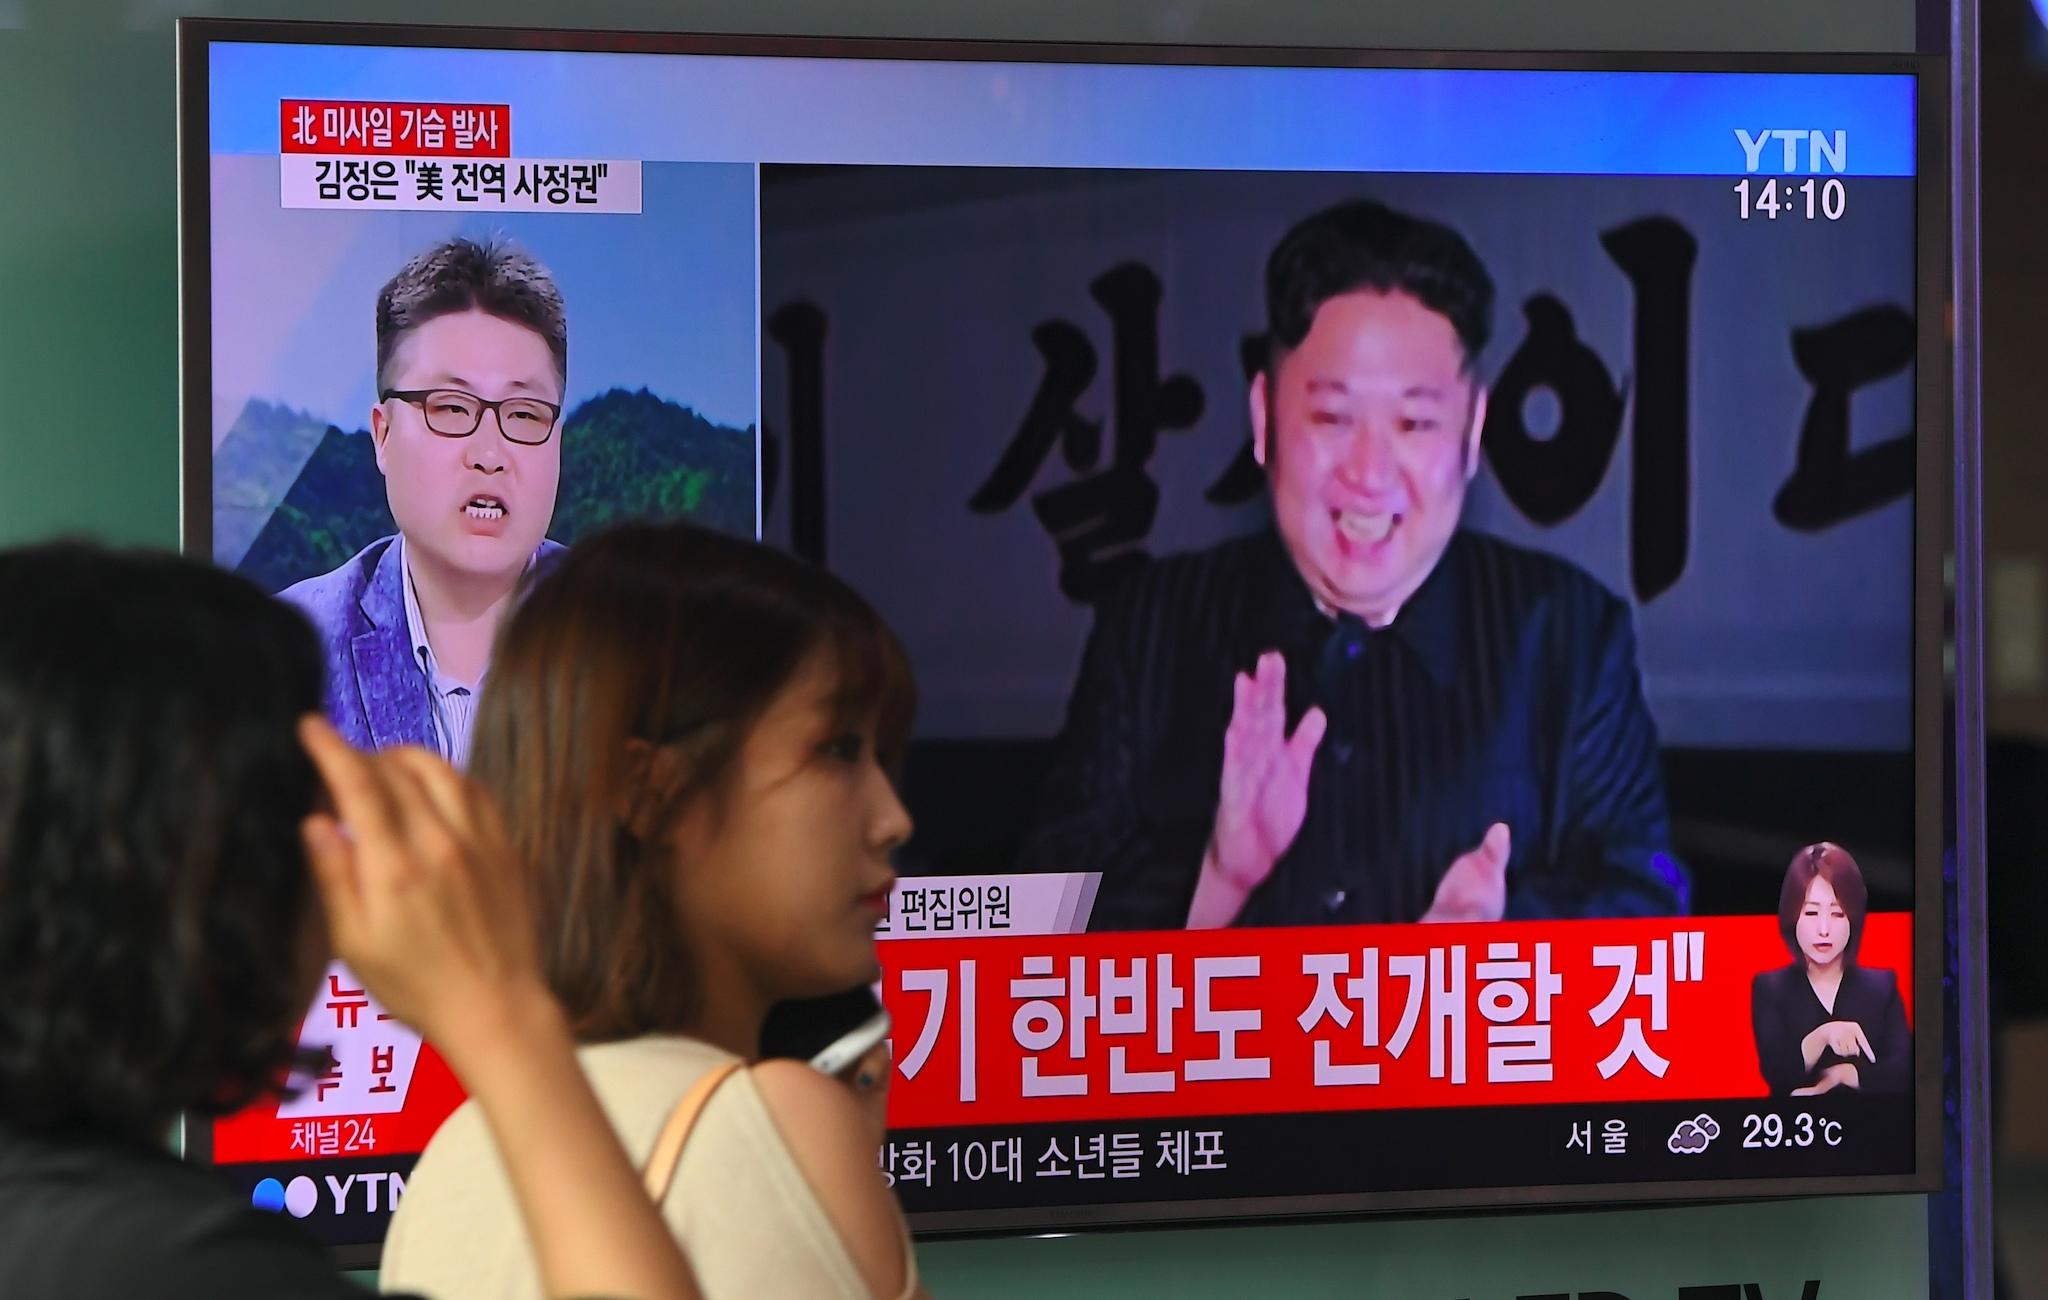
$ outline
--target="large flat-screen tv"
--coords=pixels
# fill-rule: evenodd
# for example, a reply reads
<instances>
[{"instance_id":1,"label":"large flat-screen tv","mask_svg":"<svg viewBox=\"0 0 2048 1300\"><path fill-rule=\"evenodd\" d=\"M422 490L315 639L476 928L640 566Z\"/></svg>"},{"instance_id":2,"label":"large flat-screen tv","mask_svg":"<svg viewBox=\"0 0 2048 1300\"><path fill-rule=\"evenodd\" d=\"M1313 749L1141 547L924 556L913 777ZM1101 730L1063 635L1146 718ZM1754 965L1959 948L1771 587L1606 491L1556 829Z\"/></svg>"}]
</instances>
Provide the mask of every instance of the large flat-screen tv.
<instances>
[{"instance_id":1,"label":"large flat-screen tv","mask_svg":"<svg viewBox=\"0 0 2048 1300\"><path fill-rule=\"evenodd\" d=\"M190 22L181 27L185 544L307 607L328 640L337 719L363 744L460 742L432 717L409 574L465 547L539 553L627 516L687 516L818 559L868 595L903 636L923 698L901 785L918 825L881 938L895 1032L891 1129L876 1159L923 1233L1413 1209L1929 1189L1938 1183L1946 243L1941 64L1913 57L1662 57L918 43ZM374 1244L415 1155L461 1094L444 1064L334 968L302 1031L335 1062L291 1099L200 1127L193 1151L341 1246ZM464 254L458 240L512 244L564 307L549 330L492 319L419 388L480 390L475 397L393 397L376 325L421 320L404 268ZM501 433L405 450L384 440L392 400Z\"/></svg>"}]
</instances>

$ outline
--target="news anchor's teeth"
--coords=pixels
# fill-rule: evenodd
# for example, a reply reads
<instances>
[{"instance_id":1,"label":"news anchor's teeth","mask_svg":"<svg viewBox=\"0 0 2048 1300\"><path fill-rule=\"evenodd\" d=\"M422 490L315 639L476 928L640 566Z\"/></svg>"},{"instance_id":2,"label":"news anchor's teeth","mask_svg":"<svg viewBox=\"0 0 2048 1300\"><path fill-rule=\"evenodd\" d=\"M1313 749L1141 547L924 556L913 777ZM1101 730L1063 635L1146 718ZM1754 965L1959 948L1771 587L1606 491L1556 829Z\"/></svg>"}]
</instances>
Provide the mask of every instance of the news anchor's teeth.
<instances>
[{"instance_id":1,"label":"news anchor's teeth","mask_svg":"<svg viewBox=\"0 0 2048 1300\"><path fill-rule=\"evenodd\" d=\"M506 513L503 503L494 497L479 496L471 499L465 507L465 513L471 517L482 520L494 520L502 518Z\"/></svg>"},{"instance_id":2,"label":"news anchor's teeth","mask_svg":"<svg viewBox=\"0 0 2048 1300\"><path fill-rule=\"evenodd\" d=\"M1391 532L1396 517L1391 514L1362 514L1351 512L1339 512L1337 519L1337 528L1349 539L1369 545L1376 544L1381 541Z\"/></svg>"}]
</instances>

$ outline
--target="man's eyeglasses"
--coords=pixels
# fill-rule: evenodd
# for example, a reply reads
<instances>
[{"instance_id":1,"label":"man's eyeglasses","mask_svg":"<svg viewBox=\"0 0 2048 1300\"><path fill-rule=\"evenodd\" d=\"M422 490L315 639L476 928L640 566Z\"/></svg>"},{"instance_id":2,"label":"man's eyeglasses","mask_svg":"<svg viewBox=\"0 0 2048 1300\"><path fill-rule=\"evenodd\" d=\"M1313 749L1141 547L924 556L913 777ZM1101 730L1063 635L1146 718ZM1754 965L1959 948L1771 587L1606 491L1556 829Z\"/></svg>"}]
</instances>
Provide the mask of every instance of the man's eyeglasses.
<instances>
[{"instance_id":1,"label":"man's eyeglasses","mask_svg":"<svg viewBox=\"0 0 2048 1300\"><path fill-rule=\"evenodd\" d=\"M494 411L503 437L520 445L537 446L547 443L561 414L561 406L534 398L520 397L489 401L462 390L436 389L432 390L384 390L379 400L400 400L421 408L428 430L442 437L461 438L475 434L486 411Z\"/></svg>"}]
</instances>

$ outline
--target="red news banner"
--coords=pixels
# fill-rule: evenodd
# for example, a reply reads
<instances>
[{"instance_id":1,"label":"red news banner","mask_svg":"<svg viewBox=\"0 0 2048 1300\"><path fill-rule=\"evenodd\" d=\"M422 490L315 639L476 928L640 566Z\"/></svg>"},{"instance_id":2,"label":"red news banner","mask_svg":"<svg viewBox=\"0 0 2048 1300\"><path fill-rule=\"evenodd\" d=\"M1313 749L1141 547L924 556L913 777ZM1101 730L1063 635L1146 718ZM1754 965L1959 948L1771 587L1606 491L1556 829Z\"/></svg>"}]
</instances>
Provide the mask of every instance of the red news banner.
<instances>
[{"instance_id":1,"label":"red news banner","mask_svg":"<svg viewBox=\"0 0 2048 1300\"><path fill-rule=\"evenodd\" d=\"M891 1129L1322 1111L1764 1096L1750 1019L1750 981L1790 960L1774 916L922 939L883 943L896 1070L890 1104ZM283 1119L272 1102L215 1123L214 1160L225 1163L417 1153L464 1094L430 1046L422 1048L401 1109L384 1115ZM1911 1017L1911 915L1869 915L1858 962L1894 971Z\"/></svg>"},{"instance_id":2,"label":"red news banner","mask_svg":"<svg viewBox=\"0 0 2048 1300\"><path fill-rule=\"evenodd\" d=\"M279 199L283 208L352 211L478 211L637 214L642 211L642 172L639 160L514 158L510 105L500 104L285 99L280 101Z\"/></svg>"},{"instance_id":3,"label":"red news banner","mask_svg":"<svg viewBox=\"0 0 2048 1300\"><path fill-rule=\"evenodd\" d=\"M1750 1019L1751 979L1790 960L1774 916L1690 919L1253 930L925 940L885 945L896 1070L890 1109L891 1128L1321 1111L1764 1096ZM1858 958L1863 965L1894 970L1911 1016L1911 915L1870 915Z\"/></svg>"},{"instance_id":4,"label":"red news banner","mask_svg":"<svg viewBox=\"0 0 2048 1300\"><path fill-rule=\"evenodd\" d=\"M402 1106L396 1113L288 1118L279 1116L276 1101L260 1104L214 1122L212 1163L224 1164L418 1154L446 1118L466 1097L453 1073L430 1045L423 1045Z\"/></svg>"},{"instance_id":5,"label":"red news banner","mask_svg":"<svg viewBox=\"0 0 2048 1300\"><path fill-rule=\"evenodd\" d=\"M511 152L509 105L309 100L280 101L280 149L283 154L366 155L508 158Z\"/></svg>"}]
</instances>

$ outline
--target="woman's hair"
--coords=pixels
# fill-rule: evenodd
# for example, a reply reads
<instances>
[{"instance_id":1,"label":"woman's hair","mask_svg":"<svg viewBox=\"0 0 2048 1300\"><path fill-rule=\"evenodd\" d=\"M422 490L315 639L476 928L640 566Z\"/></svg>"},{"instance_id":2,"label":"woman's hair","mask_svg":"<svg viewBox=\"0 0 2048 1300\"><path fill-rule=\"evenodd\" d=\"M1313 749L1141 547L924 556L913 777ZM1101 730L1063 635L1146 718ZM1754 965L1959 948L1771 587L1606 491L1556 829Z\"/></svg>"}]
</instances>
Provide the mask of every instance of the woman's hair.
<instances>
[{"instance_id":1,"label":"woman's hair","mask_svg":"<svg viewBox=\"0 0 2048 1300\"><path fill-rule=\"evenodd\" d=\"M768 547L683 523L620 526L580 542L523 599L501 633L476 725L472 771L503 808L517 858L529 875L548 979L581 1039L599 1041L689 1029L697 1014L696 977L677 908L675 871L663 844L682 809L699 795L719 796L743 743L772 700L807 666L817 662L836 675L835 712L840 725L871 726L885 763L901 753L914 707L914 690L904 650L873 609L849 587L823 569ZM673 749L682 759L680 780L656 790L630 742Z\"/></svg>"},{"instance_id":2,"label":"woman's hair","mask_svg":"<svg viewBox=\"0 0 2048 1300\"><path fill-rule=\"evenodd\" d=\"M1781 934L1796 963L1805 961L1797 939L1796 926L1814 878L1827 879L1848 919L1850 934L1843 947L1844 958L1853 964L1860 946L1868 904L1868 893L1860 868L1850 852L1831 842L1819 842L1801 849L1789 863L1781 891L1779 914Z\"/></svg>"},{"instance_id":3,"label":"woman's hair","mask_svg":"<svg viewBox=\"0 0 2048 1300\"><path fill-rule=\"evenodd\" d=\"M296 719L322 706L322 663L311 627L248 582L194 561L67 543L0 552L0 1121L19 1129L107 1134L154 1142L176 1112L224 1113L274 1089L293 1054L295 1028L310 990L308 877L297 829L319 792L318 775L296 739Z\"/></svg>"}]
</instances>

